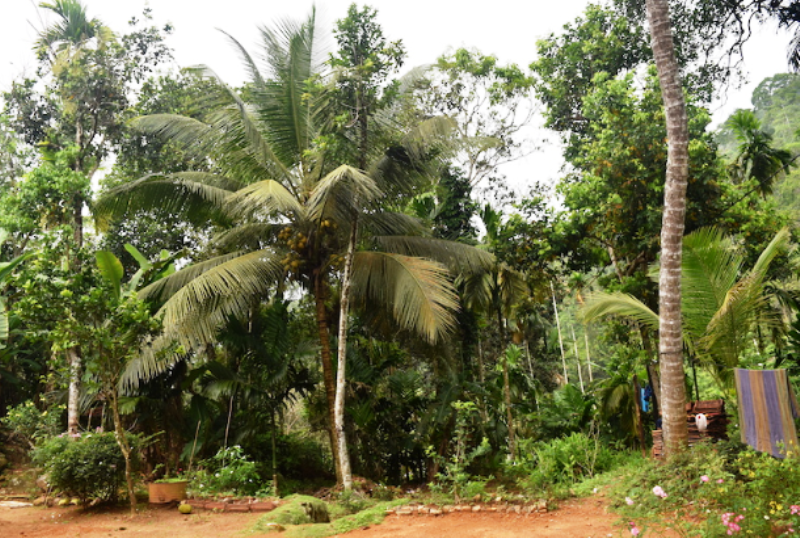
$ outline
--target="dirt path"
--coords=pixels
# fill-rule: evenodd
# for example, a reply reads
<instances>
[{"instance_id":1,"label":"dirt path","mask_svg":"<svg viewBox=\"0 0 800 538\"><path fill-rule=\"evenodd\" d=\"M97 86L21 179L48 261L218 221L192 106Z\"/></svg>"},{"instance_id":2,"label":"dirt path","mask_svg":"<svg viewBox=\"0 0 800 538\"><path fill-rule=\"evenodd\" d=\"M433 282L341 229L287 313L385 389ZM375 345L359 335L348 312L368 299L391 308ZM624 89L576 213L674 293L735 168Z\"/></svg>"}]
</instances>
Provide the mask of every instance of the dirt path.
<instances>
[{"instance_id":1,"label":"dirt path","mask_svg":"<svg viewBox=\"0 0 800 538\"><path fill-rule=\"evenodd\" d=\"M77 508L32 508L0 509L0 537L5 538L19 537L32 538L105 538L110 537L151 538L241 538L247 534L262 513L217 513L201 511L185 517L173 508L148 508L131 520L125 510L105 511L84 511ZM562 503L558 510L549 513L524 516L513 514L450 514L443 516L388 516L382 525L366 528L343 535L349 538L401 538L408 537L445 538L526 538L534 537L587 538L621 537L627 535L627 529L615 525L620 517L607 512L605 500L596 496ZM264 536L280 536L273 533Z\"/></svg>"},{"instance_id":2,"label":"dirt path","mask_svg":"<svg viewBox=\"0 0 800 538\"><path fill-rule=\"evenodd\" d=\"M530 515L478 513L474 514L460 513L438 517L424 516L406 516L394 515L387 517L381 525L348 533L340 536L348 538L492 538L546 538L550 537L569 538L605 538L609 536L616 537L628 535L627 530L615 524L619 522L620 517L607 511L605 499L597 497L591 497L561 503L558 509L546 514L534 514Z\"/></svg>"}]
</instances>

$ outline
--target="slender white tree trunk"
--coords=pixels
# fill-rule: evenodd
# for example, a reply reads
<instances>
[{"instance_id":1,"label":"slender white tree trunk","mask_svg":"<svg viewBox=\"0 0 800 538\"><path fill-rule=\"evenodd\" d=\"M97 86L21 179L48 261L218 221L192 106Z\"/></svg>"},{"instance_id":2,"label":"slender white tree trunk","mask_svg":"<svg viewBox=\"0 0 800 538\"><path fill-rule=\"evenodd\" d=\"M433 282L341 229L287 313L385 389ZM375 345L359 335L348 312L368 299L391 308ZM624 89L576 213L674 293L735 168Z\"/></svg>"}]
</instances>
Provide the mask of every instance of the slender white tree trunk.
<instances>
[{"instance_id":1,"label":"slender white tree trunk","mask_svg":"<svg viewBox=\"0 0 800 538\"><path fill-rule=\"evenodd\" d=\"M589 382L592 383L593 381L593 371L592 367L588 335L588 325L584 325L584 335L585 345L587 356L587 362L589 377Z\"/></svg>"},{"instance_id":2,"label":"slender white tree trunk","mask_svg":"<svg viewBox=\"0 0 800 538\"><path fill-rule=\"evenodd\" d=\"M556 322L559 340L564 376L564 383L568 385L569 381L566 363L565 354L558 310L556 300L553 283L551 281L551 289Z\"/></svg>"},{"instance_id":3,"label":"slender white tree trunk","mask_svg":"<svg viewBox=\"0 0 800 538\"><path fill-rule=\"evenodd\" d=\"M79 431L79 420L80 412L79 408L80 388L81 356L77 349L75 347L67 349L67 355L69 362L69 368L70 374L69 378L68 399L68 424L67 431L69 435L76 435Z\"/></svg>"},{"instance_id":4,"label":"slender white tree trunk","mask_svg":"<svg viewBox=\"0 0 800 538\"><path fill-rule=\"evenodd\" d=\"M358 217L354 215L345 262L340 303L340 310L338 348L338 362L334 411L334 423L338 446L338 455L343 490L352 490L352 478L349 454L346 439L344 424L344 407L345 401L347 337L350 291L352 275L352 267L357 238L358 226Z\"/></svg>"},{"instance_id":5,"label":"slender white tree trunk","mask_svg":"<svg viewBox=\"0 0 800 538\"><path fill-rule=\"evenodd\" d=\"M652 45L665 107L668 147L664 208L661 236L661 267L659 281L659 351L661 370L661 399L665 454L669 456L683 449L688 443L688 434L685 410L685 377L683 368L681 310L681 266L688 172L688 122L686 108L672 35L668 0L647 0L646 5Z\"/></svg>"},{"instance_id":6,"label":"slender white tree trunk","mask_svg":"<svg viewBox=\"0 0 800 538\"><path fill-rule=\"evenodd\" d=\"M574 325L570 324L571 334L572 334L574 351L576 359L578 372L579 382L581 392L585 394L585 389L582 371L582 367L577 341L574 330Z\"/></svg>"}]
</instances>

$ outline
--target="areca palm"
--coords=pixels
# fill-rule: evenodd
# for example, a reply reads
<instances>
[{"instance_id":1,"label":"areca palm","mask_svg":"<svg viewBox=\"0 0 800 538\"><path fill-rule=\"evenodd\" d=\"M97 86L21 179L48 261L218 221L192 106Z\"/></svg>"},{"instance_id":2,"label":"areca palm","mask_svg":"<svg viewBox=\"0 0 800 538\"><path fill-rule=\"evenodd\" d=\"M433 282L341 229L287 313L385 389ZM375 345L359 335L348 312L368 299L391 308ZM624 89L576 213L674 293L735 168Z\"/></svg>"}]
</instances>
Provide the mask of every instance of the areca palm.
<instances>
[{"instance_id":1,"label":"areca palm","mask_svg":"<svg viewBox=\"0 0 800 538\"><path fill-rule=\"evenodd\" d=\"M762 130L761 123L752 110L737 110L729 119L726 124L733 132L739 143L736 159L731 166L731 174L734 180L740 182L750 179L754 180L755 184L753 190L764 196L772 193L775 179L782 173L788 173L793 165L794 159L791 152L773 146L773 138L771 134Z\"/></svg>"},{"instance_id":2,"label":"areca palm","mask_svg":"<svg viewBox=\"0 0 800 538\"><path fill-rule=\"evenodd\" d=\"M772 308L766 286L766 278L770 264L789 244L789 229L781 229L760 255L754 267L742 274L744 258L735 248L731 239L715 228L703 228L684 237L682 268L682 311L684 343L689 352L701 360L723 385L730 380L731 368L735 367L752 340L753 333L758 327L779 328L781 324L779 313ZM636 298L622 293L592 295L583 310L583 315L589 321L605 315L619 315L633 319L654 329L658 327L658 315Z\"/></svg>"},{"instance_id":3,"label":"areca palm","mask_svg":"<svg viewBox=\"0 0 800 538\"><path fill-rule=\"evenodd\" d=\"M212 161L217 173L183 173L143 178L106 193L95 207L99 220L143 208L180 212L197 224L215 223L219 230L210 243L218 255L180 271L143 290L143 296L166 300L163 307L166 340L176 339L186 348L197 349L214 340L217 329L231 316L242 316L258 301L293 280L301 285L314 297L326 396L332 425L334 405L334 374L330 344L329 307L334 281L339 279L354 216L358 215L357 251L352 254L352 297L354 306L381 305L402 329L415 332L431 342L443 337L452 325L457 302L447 269L464 263L472 267L487 265L492 257L463 245L421 237L423 231L416 219L382 210L381 196L413 185L411 178L421 170L414 165L424 148L419 132L436 129L435 123L399 137L388 151L372 152L364 170L336 163L319 138L327 119L336 114L325 99L309 99L308 80L318 72L314 13L303 23L285 22L275 29L263 29L265 70L232 38L250 74L246 100L218 80L216 101L203 121L172 115L147 116L136 121L139 128L185 143L187 148ZM155 355L143 358L129 374L129 379L151 375L165 366ZM336 461L336 435L331 429L331 441Z\"/></svg>"},{"instance_id":4,"label":"areca palm","mask_svg":"<svg viewBox=\"0 0 800 538\"><path fill-rule=\"evenodd\" d=\"M113 35L109 28L96 18L89 18L86 8L79 0L55 0L51 2L43 2L39 5L57 16L57 20L41 32L36 42L36 49L40 58L48 58L49 62L54 70L62 69L90 40L95 39L101 42L113 39Z\"/></svg>"},{"instance_id":5,"label":"areca palm","mask_svg":"<svg viewBox=\"0 0 800 538\"><path fill-rule=\"evenodd\" d=\"M509 353L514 351L504 349L509 344L506 324L514 319L516 309L529 292L524 275L502 262L496 262L484 271L467 276L464 280L464 295L467 306L478 311L483 310L487 315L496 317L500 339L500 355L503 371L503 389L508 427L509 443L509 451L512 460L516 458L516 446L511 401L511 392L509 374ZM498 241L502 215L487 204L481 212L481 218L486 229L486 240L488 248L494 248Z\"/></svg>"}]
</instances>

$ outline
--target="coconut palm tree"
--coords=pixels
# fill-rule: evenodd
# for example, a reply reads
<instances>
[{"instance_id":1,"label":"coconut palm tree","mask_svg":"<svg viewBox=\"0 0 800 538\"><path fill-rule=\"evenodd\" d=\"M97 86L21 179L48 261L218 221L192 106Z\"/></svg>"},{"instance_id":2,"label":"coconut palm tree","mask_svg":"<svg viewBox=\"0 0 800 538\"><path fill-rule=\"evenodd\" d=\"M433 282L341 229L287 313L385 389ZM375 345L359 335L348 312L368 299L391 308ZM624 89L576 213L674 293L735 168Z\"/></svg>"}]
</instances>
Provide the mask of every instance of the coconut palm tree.
<instances>
[{"instance_id":1,"label":"coconut palm tree","mask_svg":"<svg viewBox=\"0 0 800 538\"><path fill-rule=\"evenodd\" d=\"M191 172L145 177L107 192L96 204L96 213L101 223L110 216L146 208L180 213L200 226L213 223L218 231L209 242L218 255L184 269L142 290L142 296L166 301L162 308L165 330L162 341L177 340L187 349L202 349L215 338L216 331L231 316L244 316L255 301L292 281L302 286L314 299L323 375L331 426L334 422L335 387L330 332L330 302L335 300L333 283L340 280L348 245L357 247L352 253L351 294L353 307L383 308L402 330L414 331L430 342L442 338L452 326L457 300L447 267L481 268L491 264L491 256L461 244L424 237L424 231L416 219L383 209L382 199L386 192L398 197L424 175L425 135L442 131L447 122L432 120L395 138L391 146L371 150L365 169L339 164L327 149L321 126L336 114L326 97L310 98L308 81L319 73L314 13L303 23L283 22L274 29L262 29L266 70L262 70L240 44L231 38L242 57L250 75L245 98L215 78L217 94L203 121L175 115L146 116L135 122L140 129L184 143L189 150L211 161L217 173ZM129 372L129 379L151 376L166 364L154 355L143 357ZM337 440L333 426L330 431L334 458L338 463ZM352 238L354 215L358 215L357 236ZM339 463L336 474L342 479Z\"/></svg>"},{"instance_id":2,"label":"coconut palm tree","mask_svg":"<svg viewBox=\"0 0 800 538\"><path fill-rule=\"evenodd\" d=\"M780 313L773 308L766 278L771 262L789 245L789 230L781 229L760 255L755 265L742 275L744 256L734 248L733 241L716 228L702 228L685 237L683 249L682 274L682 311L684 344L689 353L698 358L701 364L707 367L722 387L729 385L733 368L737 366L743 353L751 344L753 335L758 327L779 329L782 325ZM658 327L659 316L636 298L622 293L599 293L591 296L582 312L585 319L592 320L607 315L618 315L630 318L654 329Z\"/></svg>"},{"instance_id":3,"label":"coconut palm tree","mask_svg":"<svg viewBox=\"0 0 800 538\"><path fill-rule=\"evenodd\" d=\"M689 142L688 118L672 32L668 0L646 0L646 9L651 37L651 44L664 102L668 144L664 207L661 235L661 271L659 281L659 354L662 378L660 399L662 413L666 456L678 452L688 445L688 430L685 418L685 377L683 367L681 313L681 266L682 240L685 226L686 192L688 182Z\"/></svg>"}]
</instances>

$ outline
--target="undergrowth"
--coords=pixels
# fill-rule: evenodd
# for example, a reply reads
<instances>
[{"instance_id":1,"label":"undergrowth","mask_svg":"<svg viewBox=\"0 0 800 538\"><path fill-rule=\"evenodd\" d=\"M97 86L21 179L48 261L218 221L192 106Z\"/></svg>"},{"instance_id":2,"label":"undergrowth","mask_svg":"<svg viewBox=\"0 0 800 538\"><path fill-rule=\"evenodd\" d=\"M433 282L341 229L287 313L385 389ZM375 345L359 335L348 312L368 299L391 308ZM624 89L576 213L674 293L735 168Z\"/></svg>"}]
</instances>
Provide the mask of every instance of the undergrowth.
<instances>
[{"instance_id":1,"label":"undergrowth","mask_svg":"<svg viewBox=\"0 0 800 538\"><path fill-rule=\"evenodd\" d=\"M739 535L764 537L791 536L800 530L800 470L796 454L789 453L787 459L778 459L770 455L756 452L740 443L728 442L714 445L702 443L668 461L642 460L636 465L628 465L617 470L608 490L614 509L625 518L631 534L641 536L649 533L656 536L666 527L681 536L712 538Z\"/></svg>"}]
</instances>

